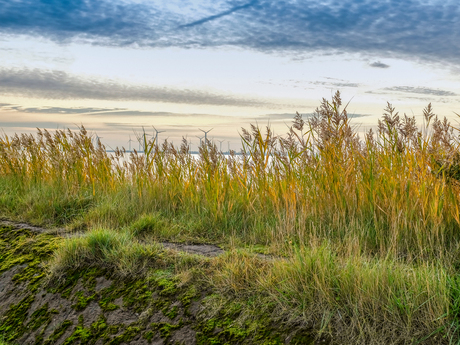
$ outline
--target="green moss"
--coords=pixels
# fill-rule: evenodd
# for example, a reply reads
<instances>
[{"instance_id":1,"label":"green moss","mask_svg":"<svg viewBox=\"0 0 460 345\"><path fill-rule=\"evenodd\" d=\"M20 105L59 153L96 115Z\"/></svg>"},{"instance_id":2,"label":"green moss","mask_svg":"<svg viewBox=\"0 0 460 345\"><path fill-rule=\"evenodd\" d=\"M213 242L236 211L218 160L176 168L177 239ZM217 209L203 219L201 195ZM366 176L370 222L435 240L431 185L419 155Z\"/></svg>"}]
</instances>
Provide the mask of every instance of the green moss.
<instances>
[{"instance_id":1,"label":"green moss","mask_svg":"<svg viewBox=\"0 0 460 345\"><path fill-rule=\"evenodd\" d=\"M67 271L65 275L60 279L58 283L52 286L51 285L47 287L47 291L51 293L60 293L63 298L69 298L78 282L80 281L85 288L89 291L94 293L96 285L96 278L102 276L106 276L107 274L104 270L96 268L91 268L84 270L79 269Z\"/></svg>"},{"instance_id":2,"label":"green moss","mask_svg":"<svg viewBox=\"0 0 460 345\"><path fill-rule=\"evenodd\" d=\"M94 300L96 296L96 294L94 294L90 296L85 296L83 291L79 291L75 294L77 301L72 307L73 308L77 311L79 311L84 310L89 303L90 302Z\"/></svg>"},{"instance_id":3,"label":"green moss","mask_svg":"<svg viewBox=\"0 0 460 345\"><path fill-rule=\"evenodd\" d=\"M61 281L55 286L49 286L47 289L48 292L53 293L60 293L62 298L68 298L70 297L73 290L81 276L82 273L77 271L71 271L66 273L66 274L63 278L62 276L63 281Z\"/></svg>"},{"instance_id":4,"label":"green moss","mask_svg":"<svg viewBox=\"0 0 460 345\"><path fill-rule=\"evenodd\" d=\"M175 306L169 310L167 309L169 308L164 308L162 311L165 316L172 320L178 315L178 308L179 307Z\"/></svg>"},{"instance_id":5,"label":"green moss","mask_svg":"<svg viewBox=\"0 0 460 345\"><path fill-rule=\"evenodd\" d=\"M263 300L239 299L240 300L226 299L220 295L215 294L208 296L205 300L205 314L198 316L202 319L195 325L197 345L224 344L267 344L265 345L283 344L287 336L286 332L291 333L296 327L292 328L279 324L274 323L273 314L275 306ZM290 337L289 344L313 344L313 339L308 332L303 332L295 337ZM206 311L212 312L213 317L206 317Z\"/></svg>"},{"instance_id":6,"label":"green moss","mask_svg":"<svg viewBox=\"0 0 460 345\"><path fill-rule=\"evenodd\" d=\"M3 320L0 326L0 332L8 341L17 339L24 335L27 332L34 331L42 327L43 327L42 331L37 335L36 343L42 342L42 335L44 330L52 320L54 315L59 313L57 310L48 308L48 303L35 310L30 317L30 321L26 322L28 317L28 313L30 309L30 305L34 302L36 296L30 294L25 297L17 304L13 304L3 316Z\"/></svg>"},{"instance_id":7,"label":"green moss","mask_svg":"<svg viewBox=\"0 0 460 345\"><path fill-rule=\"evenodd\" d=\"M252 327L252 325L245 324L241 326L236 326L234 320L228 318L223 320L219 317L214 319L210 319L204 322L200 326L196 336L197 340L197 344L203 345L206 344L227 344L231 343L248 344L281 344L280 337L277 332L271 332L263 323L255 324L258 327Z\"/></svg>"},{"instance_id":8,"label":"green moss","mask_svg":"<svg viewBox=\"0 0 460 345\"><path fill-rule=\"evenodd\" d=\"M3 272L15 266L31 262L37 259L48 259L52 254L62 240L61 238L47 234L41 234L25 229L16 229L11 226L0 226L0 272Z\"/></svg>"},{"instance_id":9,"label":"green moss","mask_svg":"<svg viewBox=\"0 0 460 345\"><path fill-rule=\"evenodd\" d=\"M73 323L69 320L65 320L59 327L55 329L51 335L43 342L43 345L50 345L55 344L58 339L62 337L62 336Z\"/></svg>"},{"instance_id":10,"label":"green moss","mask_svg":"<svg viewBox=\"0 0 460 345\"><path fill-rule=\"evenodd\" d=\"M123 343L128 343L132 340L138 335L142 332L142 328L137 326L128 326L124 333L118 336L117 336L107 343L109 345L117 345Z\"/></svg>"},{"instance_id":11,"label":"green moss","mask_svg":"<svg viewBox=\"0 0 460 345\"><path fill-rule=\"evenodd\" d=\"M120 295L123 295L123 302L125 306L129 306L133 307L137 311L142 311L148 304L152 299L153 292L146 283L145 280L140 280L136 281L132 281L124 285L124 289L119 291Z\"/></svg>"},{"instance_id":12,"label":"green moss","mask_svg":"<svg viewBox=\"0 0 460 345\"><path fill-rule=\"evenodd\" d=\"M83 322L83 317L84 316L80 315L78 324L71 335L67 338L63 344L67 345L76 343L87 344L93 344L99 339L104 339L104 345L109 339L109 335L112 334L117 333L119 328L118 326L114 328L107 325L107 319L101 314L98 319L94 322L87 328L84 327ZM61 334L62 335L64 331L62 331ZM67 323L67 328L69 325Z\"/></svg>"},{"instance_id":13,"label":"green moss","mask_svg":"<svg viewBox=\"0 0 460 345\"><path fill-rule=\"evenodd\" d=\"M177 285L178 281L171 271L165 270L156 270L149 276L149 281L153 282L159 290L159 294L162 296L170 296L176 294L178 291Z\"/></svg>"},{"instance_id":14,"label":"green moss","mask_svg":"<svg viewBox=\"0 0 460 345\"><path fill-rule=\"evenodd\" d=\"M7 341L15 340L23 335L27 329L25 324L30 306L33 302L36 296L29 294L20 301L19 303L11 305L7 312L3 316L3 320L0 324L0 334L4 334L3 335Z\"/></svg>"},{"instance_id":15,"label":"green moss","mask_svg":"<svg viewBox=\"0 0 460 345\"><path fill-rule=\"evenodd\" d=\"M102 310L107 311L112 311L117 309L121 306L119 306L113 303L107 298L99 301L99 306L100 306Z\"/></svg>"},{"instance_id":16,"label":"green moss","mask_svg":"<svg viewBox=\"0 0 460 345\"><path fill-rule=\"evenodd\" d=\"M93 335L93 336L97 336L103 334L107 328L108 327L106 317L105 319L104 315L100 315L99 318L95 322L91 324L90 328Z\"/></svg>"},{"instance_id":17,"label":"green moss","mask_svg":"<svg viewBox=\"0 0 460 345\"><path fill-rule=\"evenodd\" d=\"M200 296L200 292L195 285L192 285L188 287L186 291L180 294L177 298L181 303L184 309L184 311L185 315L190 316L189 308L193 300L198 300Z\"/></svg>"},{"instance_id":18,"label":"green moss","mask_svg":"<svg viewBox=\"0 0 460 345\"><path fill-rule=\"evenodd\" d=\"M109 327L108 325L107 332L105 333L113 335L118 333L121 327L120 325L110 325Z\"/></svg>"},{"instance_id":19,"label":"green moss","mask_svg":"<svg viewBox=\"0 0 460 345\"><path fill-rule=\"evenodd\" d=\"M164 278L157 281L158 286L162 289L161 290L159 293L160 295L165 296L172 295L176 293L177 292L176 283L168 279Z\"/></svg>"},{"instance_id":20,"label":"green moss","mask_svg":"<svg viewBox=\"0 0 460 345\"><path fill-rule=\"evenodd\" d=\"M19 303L11 305L4 315L0 324L0 331L9 341L20 338L28 329L36 330L43 325L47 325L51 320L52 314L57 312L48 310L48 305L45 305L33 312L30 323L25 324L30 307L35 298L34 293L36 293L41 285L45 274L44 265L58 246L62 239L46 234L41 234L23 229L15 229L9 226L0 227L0 273L1 273L21 264L20 268L13 278L14 284L27 284L27 289L22 299Z\"/></svg>"},{"instance_id":21,"label":"green moss","mask_svg":"<svg viewBox=\"0 0 460 345\"><path fill-rule=\"evenodd\" d=\"M159 297L152 302L152 305L158 310L169 310L169 307L171 303L168 298Z\"/></svg>"},{"instance_id":22,"label":"green moss","mask_svg":"<svg viewBox=\"0 0 460 345\"><path fill-rule=\"evenodd\" d=\"M38 329L41 325L46 324L47 324L51 321L53 313L54 314L58 314L59 312L58 311L54 309L50 310L48 308L48 303L44 304L41 308L37 309L32 313L31 317L31 321L27 324L27 328L30 329L34 330Z\"/></svg>"},{"instance_id":23,"label":"green moss","mask_svg":"<svg viewBox=\"0 0 460 345\"><path fill-rule=\"evenodd\" d=\"M120 295L116 285L112 283L112 285L99 291L99 299L98 303L101 308L105 311L109 309L106 308L110 308L109 305L116 305L112 303L116 298L120 297ZM114 310L118 308L116 308L111 309Z\"/></svg>"},{"instance_id":24,"label":"green moss","mask_svg":"<svg viewBox=\"0 0 460 345\"><path fill-rule=\"evenodd\" d=\"M171 335L172 331L179 329L183 326L183 322L181 319L178 324L171 324L164 322L156 323L152 323L151 326L152 330L155 331L159 332L161 337L165 339L168 339Z\"/></svg>"},{"instance_id":25,"label":"green moss","mask_svg":"<svg viewBox=\"0 0 460 345\"><path fill-rule=\"evenodd\" d=\"M35 310L30 317L30 321L26 323L29 309L34 300L34 295L29 295L19 303L10 307L5 316L5 320L0 327L0 332L9 340L17 339L24 335L27 332L34 331L42 327L43 327L40 333L36 337L36 343L41 343L43 340L43 332L52 320L54 314L58 314L58 310L48 308L48 303Z\"/></svg>"},{"instance_id":26,"label":"green moss","mask_svg":"<svg viewBox=\"0 0 460 345\"><path fill-rule=\"evenodd\" d=\"M155 335L157 333L151 330L150 330L146 332L142 335L143 337L144 338L150 342L153 338Z\"/></svg>"},{"instance_id":27,"label":"green moss","mask_svg":"<svg viewBox=\"0 0 460 345\"><path fill-rule=\"evenodd\" d=\"M97 284L96 278L101 276L105 276L107 275L106 271L96 267L92 267L94 268L88 268L85 272L83 276L81 277L82 279L83 286L89 290L87 291L91 291L94 292Z\"/></svg>"},{"instance_id":28,"label":"green moss","mask_svg":"<svg viewBox=\"0 0 460 345\"><path fill-rule=\"evenodd\" d=\"M62 242L61 238L47 234L41 234L23 229L15 229L10 226L0 226L0 273L19 265L23 266L13 278L16 283L28 282L28 289L33 292L37 291L41 281L45 276L45 271L43 266L51 257L54 252Z\"/></svg>"},{"instance_id":29,"label":"green moss","mask_svg":"<svg viewBox=\"0 0 460 345\"><path fill-rule=\"evenodd\" d=\"M108 311L117 309L119 307L112 302L121 297L122 297L124 306L130 307L139 312L143 312L153 300L152 299L153 292L151 288L143 278L139 280L118 281L107 288L103 289L98 293L99 297L99 302L98 302L102 309Z\"/></svg>"},{"instance_id":30,"label":"green moss","mask_svg":"<svg viewBox=\"0 0 460 345\"><path fill-rule=\"evenodd\" d=\"M68 345L74 343L78 341L81 343L86 343L91 337L91 333L90 329L86 329L83 325L83 316L80 315L78 320L79 322L71 336L67 338L63 344L64 345Z\"/></svg>"}]
</instances>

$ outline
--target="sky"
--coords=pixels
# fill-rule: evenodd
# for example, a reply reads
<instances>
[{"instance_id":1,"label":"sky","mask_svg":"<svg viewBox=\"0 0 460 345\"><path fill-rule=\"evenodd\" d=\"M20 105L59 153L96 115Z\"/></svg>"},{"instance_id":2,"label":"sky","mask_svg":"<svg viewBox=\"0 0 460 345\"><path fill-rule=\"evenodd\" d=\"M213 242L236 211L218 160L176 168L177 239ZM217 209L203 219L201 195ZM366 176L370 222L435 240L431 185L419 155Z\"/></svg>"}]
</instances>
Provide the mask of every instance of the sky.
<instances>
[{"instance_id":1,"label":"sky","mask_svg":"<svg viewBox=\"0 0 460 345\"><path fill-rule=\"evenodd\" d=\"M157 1L129 0L0 0L0 126L5 134L36 132L36 127L52 130L65 128L76 129L83 125L109 148L120 146L138 148L133 139L144 129L147 134L154 134L154 128L160 131L159 138L179 143L186 136L195 151L203 130L211 130L207 137L222 141L223 149L239 149L241 128L253 123L271 127L277 135L287 132L297 111L308 118L324 98L329 99L338 89L358 131L375 127L388 101L402 114L415 116L421 124L423 108L431 102L435 113L456 123L460 109L460 3L456 0L306 0L302 1L234 0Z\"/></svg>"}]
</instances>

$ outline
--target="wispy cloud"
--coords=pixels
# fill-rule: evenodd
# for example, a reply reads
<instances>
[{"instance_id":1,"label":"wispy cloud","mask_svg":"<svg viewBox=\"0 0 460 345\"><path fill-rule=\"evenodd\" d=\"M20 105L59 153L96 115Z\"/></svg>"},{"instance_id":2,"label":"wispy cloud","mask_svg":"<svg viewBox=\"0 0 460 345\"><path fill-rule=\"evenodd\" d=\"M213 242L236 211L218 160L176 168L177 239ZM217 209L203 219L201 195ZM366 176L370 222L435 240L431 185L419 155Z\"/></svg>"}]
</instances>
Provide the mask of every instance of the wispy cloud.
<instances>
[{"instance_id":1,"label":"wispy cloud","mask_svg":"<svg viewBox=\"0 0 460 345\"><path fill-rule=\"evenodd\" d=\"M23 132L31 129L34 133L36 128L45 128L49 129L66 128L70 128L74 129L78 126L70 123L66 123L49 121L31 120L33 121L22 122L14 121L12 122L2 121L1 128L2 130L5 129L9 130L14 129L13 134L17 129L18 133Z\"/></svg>"},{"instance_id":2,"label":"wispy cloud","mask_svg":"<svg viewBox=\"0 0 460 345\"><path fill-rule=\"evenodd\" d=\"M288 124L294 119L295 113L282 113L278 114L271 114L261 115L255 120L262 120L283 121L287 123ZM369 116L369 114L353 114L351 113L347 115L351 118L359 118ZM311 117L315 114L313 113L303 113L301 114L304 119Z\"/></svg>"},{"instance_id":3,"label":"wispy cloud","mask_svg":"<svg viewBox=\"0 0 460 345\"><path fill-rule=\"evenodd\" d=\"M329 82L316 81L311 83L311 84L316 85L320 85L330 87L340 88L347 87L358 87L361 85L358 83L346 82Z\"/></svg>"},{"instance_id":4,"label":"wispy cloud","mask_svg":"<svg viewBox=\"0 0 460 345\"><path fill-rule=\"evenodd\" d=\"M90 114L111 111L111 112L116 111L119 109L89 108L76 108L54 107L25 107L16 105L8 104L0 104L0 110L6 110L10 111L12 110L24 113L45 114L59 114L68 115L72 114L73 115L86 114Z\"/></svg>"},{"instance_id":5,"label":"wispy cloud","mask_svg":"<svg viewBox=\"0 0 460 345\"><path fill-rule=\"evenodd\" d=\"M271 121L291 121L294 119L295 113L282 113L276 114L278 113L275 113L271 114L267 114L261 115L256 118L256 120ZM303 114L303 117L307 117L312 115L311 114Z\"/></svg>"},{"instance_id":6,"label":"wispy cloud","mask_svg":"<svg viewBox=\"0 0 460 345\"><path fill-rule=\"evenodd\" d=\"M381 68L385 69L390 67L390 66L386 64L379 61L375 61L377 62L370 63L369 66L372 67L377 68Z\"/></svg>"},{"instance_id":7,"label":"wispy cloud","mask_svg":"<svg viewBox=\"0 0 460 345\"><path fill-rule=\"evenodd\" d=\"M431 95L436 96L457 96L457 94L453 92L444 90L427 88L428 87L421 87L401 86L393 86L395 87L386 88L382 89L388 91L392 91L415 94Z\"/></svg>"},{"instance_id":8,"label":"wispy cloud","mask_svg":"<svg viewBox=\"0 0 460 345\"><path fill-rule=\"evenodd\" d=\"M87 79L71 75L61 71L49 71L36 69L32 70L26 69L21 70L9 69L0 69L0 93L9 94L17 94L30 97L36 97L52 99L88 99L111 100L130 100L154 102L163 102L202 105L251 106L258 106L267 105L263 101L220 94L215 94L198 90L182 90L144 85L126 85L116 81L93 79Z\"/></svg>"},{"instance_id":9,"label":"wispy cloud","mask_svg":"<svg viewBox=\"0 0 460 345\"><path fill-rule=\"evenodd\" d=\"M282 0L276 1L262 0L249 2L238 0L219 0L206 2L198 9L191 7L195 2L186 2L176 7L163 3L96 0L13 0L0 0L0 32L41 35L62 42L74 39L85 40L94 44L113 45L136 45L157 47L172 46L188 47L192 46L211 47L228 45L269 52L276 51L311 51L328 49L341 51L404 55L408 57L459 62L460 41L457 36L460 31L460 3L456 0L434 1L410 0L334 0L320 1ZM370 65L381 69L385 65L376 61Z\"/></svg>"}]
</instances>

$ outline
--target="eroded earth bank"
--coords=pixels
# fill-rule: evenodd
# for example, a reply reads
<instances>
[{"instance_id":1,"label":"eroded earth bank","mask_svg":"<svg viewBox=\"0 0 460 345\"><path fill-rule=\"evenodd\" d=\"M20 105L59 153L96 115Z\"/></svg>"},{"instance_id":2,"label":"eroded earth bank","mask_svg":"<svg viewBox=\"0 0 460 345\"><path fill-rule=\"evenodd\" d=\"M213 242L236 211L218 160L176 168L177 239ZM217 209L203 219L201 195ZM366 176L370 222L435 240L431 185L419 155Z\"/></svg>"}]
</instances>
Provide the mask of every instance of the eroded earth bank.
<instances>
[{"instance_id":1,"label":"eroded earth bank","mask_svg":"<svg viewBox=\"0 0 460 345\"><path fill-rule=\"evenodd\" d=\"M193 268L178 273L174 266L174 260L165 265L152 266L147 275L140 278L116 275L110 268L92 267L65 272L58 275L50 274L48 262L64 238L58 234L31 227L16 225L1 225L0 230L0 334L7 344L286 344L313 344L308 331L300 325L286 324L272 317L276 311L268 305L262 310L256 302L251 310L251 300L242 301L238 299L230 300L214 293L205 280L194 278ZM171 257L182 255L181 251L187 250L209 255L221 254L218 249L169 244L159 255ZM205 269L208 259L204 257L201 261L201 269ZM195 255L186 254L192 262Z\"/></svg>"}]
</instances>

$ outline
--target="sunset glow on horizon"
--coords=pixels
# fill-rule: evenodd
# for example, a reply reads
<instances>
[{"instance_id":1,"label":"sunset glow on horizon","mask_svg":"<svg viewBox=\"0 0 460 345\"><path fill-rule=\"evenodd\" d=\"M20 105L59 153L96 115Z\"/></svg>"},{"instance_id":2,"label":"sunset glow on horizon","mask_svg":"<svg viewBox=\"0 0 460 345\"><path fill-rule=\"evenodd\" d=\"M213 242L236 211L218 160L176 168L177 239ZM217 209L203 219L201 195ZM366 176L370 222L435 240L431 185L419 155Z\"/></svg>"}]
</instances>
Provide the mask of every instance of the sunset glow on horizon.
<instances>
[{"instance_id":1,"label":"sunset glow on horizon","mask_svg":"<svg viewBox=\"0 0 460 345\"><path fill-rule=\"evenodd\" d=\"M0 0L0 125L6 134L35 132L37 127L52 130L59 128L77 129L82 124L91 132L96 133L108 147L128 146L128 139L144 128L150 134L154 127L166 131L159 136L178 144L184 135L192 141L192 149L196 149L202 129L214 128L208 135L216 140L229 141L233 149L239 148L239 129L255 122L262 126L270 124L278 135L286 132L296 112L306 115L313 113L323 97L329 99L338 89L357 127L368 128L376 125L388 100L402 115L415 116L421 124L422 109L431 102L436 114L455 122L460 111L460 15L460 5L453 1L295 1L139 1L131 0L119 1L68 0L14 1Z\"/></svg>"}]
</instances>

